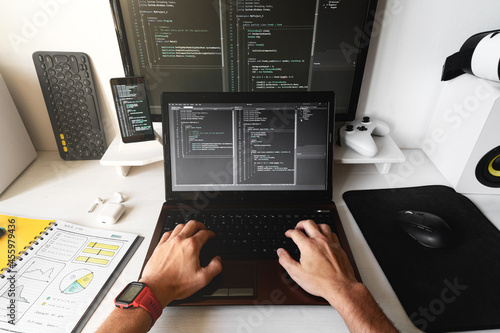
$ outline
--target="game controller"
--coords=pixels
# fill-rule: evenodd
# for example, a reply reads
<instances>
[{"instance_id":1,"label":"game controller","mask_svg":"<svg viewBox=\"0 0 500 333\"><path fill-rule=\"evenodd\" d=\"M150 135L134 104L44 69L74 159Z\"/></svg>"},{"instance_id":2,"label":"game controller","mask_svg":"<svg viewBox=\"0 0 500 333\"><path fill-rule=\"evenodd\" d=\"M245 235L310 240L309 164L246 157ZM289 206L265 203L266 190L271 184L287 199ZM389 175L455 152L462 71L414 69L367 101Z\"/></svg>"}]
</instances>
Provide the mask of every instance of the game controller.
<instances>
[{"instance_id":1,"label":"game controller","mask_svg":"<svg viewBox=\"0 0 500 333\"><path fill-rule=\"evenodd\" d=\"M388 125L381 121L377 120L373 120L368 117L364 117L360 120L357 120L340 128L340 140L341 146L349 147L365 157L374 157L379 152L375 143L372 137L372 134L378 136L385 136L389 134L390 130Z\"/></svg>"}]
</instances>

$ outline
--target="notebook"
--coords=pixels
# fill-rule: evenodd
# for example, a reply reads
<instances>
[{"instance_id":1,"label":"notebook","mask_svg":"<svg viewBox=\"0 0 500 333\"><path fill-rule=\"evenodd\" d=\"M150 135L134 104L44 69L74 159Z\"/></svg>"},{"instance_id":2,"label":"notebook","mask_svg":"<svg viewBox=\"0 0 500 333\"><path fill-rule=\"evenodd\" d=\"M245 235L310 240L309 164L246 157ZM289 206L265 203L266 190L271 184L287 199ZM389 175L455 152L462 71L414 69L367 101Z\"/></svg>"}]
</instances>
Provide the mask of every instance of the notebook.
<instances>
[{"instance_id":1,"label":"notebook","mask_svg":"<svg viewBox=\"0 0 500 333\"><path fill-rule=\"evenodd\" d=\"M60 220L48 221L51 225L46 229L42 227L43 233L15 260L9 258L9 267L0 274L0 308L4 309L0 314L0 331L17 332L80 332L140 244L144 237L129 233L86 227ZM16 242L18 233L17 228L8 228L9 244L13 248L20 250L23 245ZM23 219L16 217L10 217L10 221Z\"/></svg>"},{"instance_id":2,"label":"notebook","mask_svg":"<svg viewBox=\"0 0 500 333\"><path fill-rule=\"evenodd\" d=\"M182 213L188 220L193 212L210 214L212 210L252 212L275 210L294 213L300 210L330 213L342 244L355 268L355 264L332 198L334 126L334 94L330 92L304 92L260 93L162 93L162 115L166 201L163 206L148 254L150 256L161 236L164 221L173 214ZM222 256L223 272L204 289L192 297L176 304L326 304L325 300L308 294L295 284L279 264L277 254L270 259L256 259L226 260ZM273 219L269 219L266 226L273 224ZM277 237L285 239L284 232Z\"/></svg>"}]
</instances>

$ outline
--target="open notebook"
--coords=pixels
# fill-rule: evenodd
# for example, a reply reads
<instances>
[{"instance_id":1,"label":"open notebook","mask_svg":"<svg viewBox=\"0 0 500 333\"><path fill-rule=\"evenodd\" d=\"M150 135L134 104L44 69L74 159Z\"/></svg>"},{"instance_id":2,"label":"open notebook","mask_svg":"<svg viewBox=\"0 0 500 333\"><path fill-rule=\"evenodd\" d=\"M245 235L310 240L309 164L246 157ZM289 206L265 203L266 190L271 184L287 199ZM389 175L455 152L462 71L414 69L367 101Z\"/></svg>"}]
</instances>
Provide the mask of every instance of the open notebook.
<instances>
[{"instance_id":1,"label":"open notebook","mask_svg":"<svg viewBox=\"0 0 500 333\"><path fill-rule=\"evenodd\" d=\"M9 225L15 225L15 228L8 228L8 233L2 237L8 239L9 248L23 253L14 260L9 257L9 267L0 274L0 307L5 310L0 313L0 330L11 332L80 332L86 323L141 242L143 238L134 234L87 227L59 220L46 221L40 228L35 239L24 249L24 243L17 248L16 236L29 221L36 225L44 220L38 220L9 216Z\"/></svg>"}]
</instances>

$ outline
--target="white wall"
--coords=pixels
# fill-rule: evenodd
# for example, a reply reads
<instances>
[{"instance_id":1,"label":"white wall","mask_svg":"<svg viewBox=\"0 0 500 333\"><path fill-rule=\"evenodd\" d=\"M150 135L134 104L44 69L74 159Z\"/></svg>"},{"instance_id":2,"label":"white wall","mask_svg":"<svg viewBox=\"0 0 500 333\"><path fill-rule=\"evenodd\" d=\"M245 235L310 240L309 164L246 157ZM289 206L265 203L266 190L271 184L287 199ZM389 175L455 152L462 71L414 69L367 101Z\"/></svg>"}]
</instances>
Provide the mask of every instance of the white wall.
<instances>
[{"instance_id":1,"label":"white wall","mask_svg":"<svg viewBox=\"0 0 500 333\"><path fill-rule=\"evenodd\" d=\"M115 115L109 83L110 77L118 77L124 74L110 7L109 0L0 0L0 70L7 84L24 122L37 150L57 150L50 122L32 59L32 53L36 51L75 51L87 53L92 60L93 72L97 82L97 94L108 145L118 132L118 125Z\"/></svg>"},{"instance_id":2,"label":"white wall","mask_svg":"<svg viewBox=\"0 0 500 333\"><path fill-rule=\"evenodd\" d=\"M442 84L440 80L442 68L446 57L458 51L467 38L478 32L500 29L500 0L379 0L377 16L383 15L383 20L376 19L376 28L370 49L368 62L358 112L372 115L387 122L391 126L393 138L401 148L419 148L425 135L439 96Z\"/></svg>"},{"instance_id":3,"label":"white wall","mask_svg":"<svg viewBox=\"0 0 500 333\"><path fill-rule=\"evenodd\" d=\"M374 34L368 60L358 113L371 115L389 123L395 141L403 148L418 148L423 139L433 112L441 87L440 76L442 66L446 57L457 51L465 40L475 33L500 28L500 0L379 0ZM37 150L55 150L56 146L31 56L34 51L79 51L87 53L92 58L94 73L98 82L98 95L108 143L119 133L109 85L109 78L124 75L108 0L0 0L0 70L9 88Z\"/></svg>"}]
</instances>

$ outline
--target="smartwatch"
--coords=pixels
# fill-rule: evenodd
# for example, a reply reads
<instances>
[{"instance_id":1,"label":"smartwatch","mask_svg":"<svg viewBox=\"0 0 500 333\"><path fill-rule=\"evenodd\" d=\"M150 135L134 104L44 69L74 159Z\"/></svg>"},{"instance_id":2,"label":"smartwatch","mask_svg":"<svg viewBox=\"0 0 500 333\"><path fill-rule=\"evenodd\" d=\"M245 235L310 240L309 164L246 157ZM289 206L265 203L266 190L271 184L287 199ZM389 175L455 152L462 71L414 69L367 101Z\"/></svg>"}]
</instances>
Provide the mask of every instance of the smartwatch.
<instances>
[{"instance_id":1,"label":"smartwatch","mask_svg":"<svg viewBox=\"0 0 500 333\"><path fill-rule=\"evenodd\" d=\"M141 282L131 282L126 286L114 300L115 306L124 309L132 308L137 307L141 307L145 309L150 315L152 319L152 327L155 322L161 315L163 310L160 302L155 296L146 284Z\"/></svg>"}]
</instances>

